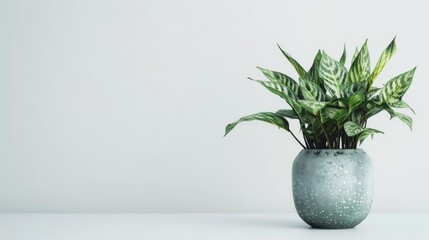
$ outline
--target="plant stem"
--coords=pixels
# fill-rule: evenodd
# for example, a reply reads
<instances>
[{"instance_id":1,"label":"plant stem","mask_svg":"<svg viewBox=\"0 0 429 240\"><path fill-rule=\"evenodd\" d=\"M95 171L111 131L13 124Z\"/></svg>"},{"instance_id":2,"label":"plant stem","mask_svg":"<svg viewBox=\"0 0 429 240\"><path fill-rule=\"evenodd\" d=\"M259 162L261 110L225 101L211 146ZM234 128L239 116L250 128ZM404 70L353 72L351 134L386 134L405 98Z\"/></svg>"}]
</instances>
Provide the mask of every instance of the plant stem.
<instances>
[{"instance_id":1,"label":"plant stem","mask_svg":"<svg viewBox=\"0 0 429 240\"><path fill-rule=\"evenodd\" d=\"M307 148L301 143L301 141L299 141L299 139L293 134L294 133L290 131L291 134L298 143L305 149Z\"/></svg>"},{"instance_id":2,"label":"plant stem","mask_svg":"<svg viewBox=\"0 0 429 240\"><path fill-rule=\"evenodd\" d=\"M331 142L328 134L326 130L323 125L318 116L316 116L316 118L320 125L323 131L326 138L326 140L328 143L329 148L332 148Z\"/></svg>"}]
</instances>

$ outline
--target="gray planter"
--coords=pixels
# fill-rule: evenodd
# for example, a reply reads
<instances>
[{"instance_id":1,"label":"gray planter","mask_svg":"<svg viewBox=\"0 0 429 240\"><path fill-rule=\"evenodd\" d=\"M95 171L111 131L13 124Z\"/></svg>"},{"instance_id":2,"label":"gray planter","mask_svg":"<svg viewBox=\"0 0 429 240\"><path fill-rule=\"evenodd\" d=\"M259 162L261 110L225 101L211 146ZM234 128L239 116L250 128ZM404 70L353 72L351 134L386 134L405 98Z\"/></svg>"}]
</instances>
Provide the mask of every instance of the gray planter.
<instances>
[{"instance_id":1,"label":"gray planter","mask_svg":"<svg viewBox=\"0 0 429 240\"><path fill-rule=\"evenodd\" d=\"M296 158L293 164L292 177L294 204L299 215L306 223L315 228L329 228L333 229L346 228L352 228L364 220L368 214L371 208L373 192L373 173L372 162L366 153L361 149L303 149Z\"/></svg>"}]
</instances>

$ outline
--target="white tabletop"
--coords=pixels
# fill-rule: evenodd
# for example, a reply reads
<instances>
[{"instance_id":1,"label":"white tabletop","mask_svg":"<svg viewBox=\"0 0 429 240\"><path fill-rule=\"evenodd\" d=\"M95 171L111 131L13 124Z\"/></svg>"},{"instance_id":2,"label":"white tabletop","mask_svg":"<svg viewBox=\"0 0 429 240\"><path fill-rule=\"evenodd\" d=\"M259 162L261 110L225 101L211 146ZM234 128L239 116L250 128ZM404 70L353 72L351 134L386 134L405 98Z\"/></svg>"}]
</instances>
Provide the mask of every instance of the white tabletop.
<instances>
[{"instance_id":1,"label":"white tabletop","mask_svg":"<svg viewBox=\"0 0 429 240\"><path fill-rule=\"evenodd\" d=\"M386 240L401 239L413 240L420 239L429 239L429 214L372 214L362 223L353 229L339 230L328 230L312 229L302 222L296 214L0 214L0 240L61 240L65 239L82 240L108 240L112 239L131 240L135 239L144 240L170 239L175 240L204 240L208 239L225 240L229 239L242 240L261 239L265 240L278 239L284 240L315 239L321 240L326 239L333 240L337 239L346 240L357 239L361 240L368 239Z\"/></svg>"}]
</instances>

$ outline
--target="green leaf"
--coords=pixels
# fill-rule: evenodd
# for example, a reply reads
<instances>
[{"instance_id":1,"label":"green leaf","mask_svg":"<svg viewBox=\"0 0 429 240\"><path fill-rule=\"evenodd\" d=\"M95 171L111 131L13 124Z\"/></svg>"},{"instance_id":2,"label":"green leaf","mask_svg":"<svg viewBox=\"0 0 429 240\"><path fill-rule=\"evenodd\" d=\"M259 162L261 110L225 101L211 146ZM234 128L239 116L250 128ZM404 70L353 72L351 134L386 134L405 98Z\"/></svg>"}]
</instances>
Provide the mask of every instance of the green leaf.
<instances>
[{"instance_id":1,"label":"green leaf","mask_svg":"<svg viewBox=\"0 0 429 240\"><path fill-rule=\"evenodd\" d=\"M295 69L297 72L300 78L305 78L306 72L304 68L293 58L286 52L281 48L279 44L277 44L278 48L280 49L283 54Z\"/></svg>"},{"instance_id":2,"label":"green leaf","mask_svg":"<svg viewBox=\"0 0 429 240\"><path fill-rule=\"evenodd\" d=\"M304 109L310 112L315 115L329 103L327 102L322 102L307 100L298 100L298 101Z\"/></svg>"},{"instance_id":3,"label":"green leaf","mask_svg":"<svg viewBox=\"0 0 429 240\"><path fill-rule=\"evenodd\" d=\"M324 80L324 84L326 88L331 94L332 96L336 96L337 98L341 98L341 92L340 88L345 82L347 74L346 68L340 63L329 57L326 53L322 52L322 58L319 67L319 73L320 77Z\"/></svg>"},{"instance_id":4,"label":"green leaf","mask_svg":"<svg viewBox=\"0 0 429 240\"><path fill-rule=\"evenodd\" d=\"M397 108L409 108L415 115L415 111L405 102L401 100L402 101L396 102L391 104L390 106Z\"/></svg>"},{"instance_id":5,"label":"green leaf","mask_svg":"<svg viewBox=\"0 0 429 240\"><path fill-rule=\"evenodd\" d=\"M307 73L305 79L311 81L315 83L318 83L319 81L319 77L318 70L319 66L322 56L322 54L320 50L319 50L316 55L313 61L313 63L311 67Z\"/></svg>"},{"instance_id":6,"label":"green leaf","mask_svg":"<svg viewBox=\"0 0 429 240\"><path fill-rule=\"evenodd\" d=\"M370 88L367 93L367 97L370 98L374 95L380 90L381 90L381 88L375 87L370 87Z\"/></svg>"},{"instance_id":7,"label":"green leaf","mask_svg":"<svg viewBox=\"0 0 429 240\"><path fill-rule=\"evenodd\" d=\"M376 78L383 69L386 64L394 54L396 50L395 37L383 52L378 60L376 65L373 71L370 76L369 81L369 86L370 88Z\"/></svg>"},{"instance_id":8,"label":"green leaf","mask_svg":"<svg viewBox=\"0 0 429 240\"><path fill-rule=\"evenodd\" d=\"M348 110L349 115L353 110L360 106L365 100L365 95L362 93L359 93L352 95L348 100L349 105Z\"/></svg>"},{"instance_id":9,"label":"green leaf","mask_svg":"<svg viewBox=\"0 0 429 240\"><path fill-rule=\"evenodd\" d=\"M301 105L297 102L297 98L293 92L289 89L286 87L284 87L279 84L275 82L267 81L256 80L251 78L248 78L251 80L257 82L263 86L271 92L279 96L287 102L297 113L301 113Z\"/></svg>"},{"instance_id":10,"label":"green leaf","mask_svg":"<svg viewBox=\"0 0 429 240\"><path fill-rule=\"evenodd\" d=\"M365 129L356 123L351 121L349 121L344 124L344 129L347 135L347 136L351 137L356 135L364 131Z\"/></svg>"},{"instance_id":11,"label":"green leaf","mask_svg":"<svg viewBox=\"0 0 429 240\"><path fill-rule=\"evenodd\" d=\"M233 130L238 123L246 121L252 121L256 120L266 122L274 125L287 131L289 131L289 124L287 120L280 116L274 113L268 112L261 112L259 113L258 113L247 116L241 118L235 122L228 124L225 129L225 136L231 131Z\"/></svg>"},{"instance_id":12,"label":"green leaf","mask_svg":"<svg viewBox=\"0 0 429 240\"><path fill-rule=\"evenodd\" d=\"M404 114L397 112L392 109L387 104L383 104L382 103L381 108L389 113L390 117L390 119L392 119L396 117L400 119L403 122L408 125L411 130L412 130L412 126L413 122L412 118Z\"/></svg>"},{"instance_id":13,"label":"green leaf","mask_svg":"<svg viewBox=\"0 0 429 240\"><path fill-rule=\"evenodd\" d=\"M365 114L367 119L375 115L383 110L384 109L380 107L377 101L372 100L368 100L366 104L366 112Z\"/></svg>"},{"instance_id":14,"label":"green leaf","mask_svg":"<svg viewBox=\"0 0 429 240\"><path fill-rule=\"evenodd\" d=\"M305 100L309 100L316 101L324 102L326 98L326 97L322 89L316 84L312 82L302 79L300 80L300 84L299 86L303 96Z\"/></svg>"},{"instance_id":15,"label":"green leaf","mask_svg":"<svg viewBox=\"0 0 429 240\"><path fill-rule=\"evenodd\" d=\"M345 109L341 109L339 110L334 114L333 119L336 120L338 126L342 125L345 121L346 122L348 115L347 111Z\"/></svg>"},{"instance_id":16,"label":"green leaf","mask_svg":"<svg viewBox=\"0 0 429 240\"><path fill-rule=\"evenodd\" d=\"M366 114L367 114L368 118L383 110L384 110L389 113L390 117L390 119L392 119L396 117L409 126L412 131L412 126L413 122L412 118L407 115L394 111L388 104L384 103L380 104L370 101L369 100L368 106L367 106L369 110L368 110Z\"/></svg>"},{"instance_id":17,"label":"green leaf","mask_svg":"<svg viewBox=\"0 0 429 240\"><path fill-rule=\"evenodd\" d=\"M348 113L347 112L345 109L340 109L332 107L326 107L321 110L320 115L322 123L324 123L328 121L328 119L334 120L337 126L339 126L347 120Z\"/></svg>"},{"instance_id":18,"label":"green leaf","mask_svg":"<svg viewBox=\"0 0 429 240\"><path fill-rule=\"evenodd\" d=\"M329 119L333 119L333 116L338 109L333 107L327 107L323 108L320 112L320 116L322 124L323 123L327 122Z\"/></svg>"},{"instance_id":19,"label":"green leaf","mask_svg":"<svg viewBox=\"0 0 429 240\"><path fill-rule=\"evenodd\" d=\"M384 134L385 133L379 130L370 128L366 128L359 136L358 139L360 143L360 144L369 136L374 137L372 136L376 133L380 133Z\"/></svg>"},{"instance_id":20,"label":"green leaf","mask_svg":"<svg viewBox=\"0 0 429 240\"><path fill-rule=\"evenodd\" d=\"M410 86L412 82L413 76L416 68L413 68L413 69L397 76L386 83L381 90L381 100L386 103L391 104L401 101L403 96Z\"/></svg>"},{"instance_id":21,"label":"green leaf","mask_svg":"<svg viewBox=\"0 0 429 240\"><path fill-rule=\"evenodd\" d=\"M299 117L294 110L286 109L281 109L276 112L276 114L286 118L295 119L299 119Z\"/></svg>"},{"instance_id":22,"label":"green leaf","mask_svg":"<svg viewBox=\"0 0 429 240\"><path fill-rule=\"evenodd\" d=\"M358 54L352 63L351 67L347 76L347 81L350 82L358 82L367 81L370 75L370 60L367 45L367 41L365 41L365 42Z\"/></svg>"},{"instance_id":23,"label":"green leaf","mask_svg":"<svg viewBox=\"0 0 429 240\"><path fill-rule=\"evenodd\" d=\"M270 81L266 81L254 79L248 77L248 79L258 83L265 87L266 88L273 93L283 98L296 98L292 91L276 82Z\"/></svg>"},{"instance_id":24,"label":"green leaf","mask_svg":"<svg viewBox=\"0 0 429 240\"><path fill-rule=\"evenodd\" d=\"M342 54L339 62L344 65L346 60L346 46L344 43L343 53Z\"/></svg>"},{"instance_id":25,"label":"green leaf","mask_svg":"<svg viewBox=\"0 0 429 240\"><path fill-rule=\"evenodd\" d=\"M357 46L356 47L354 53L352 57L352 59L351 63L353 63L357 56L359 52L359 50Z\"/></svg>"},{"instance_id":26,"label":"green leaf","mask_svg":"<svg viewBox=\"0 0 429 240\"><path fill-rule=\"evenodd\" d=\"M297 82L290 77L280 72L270 70L259 67L256 67L271 81L276 82L282 86L285 87L289 88L295 95L298 95L298 91L299 87Z\"/></svg>"},{"instance_id":27,"label":"green leaf","mask_svg":"<svg viewBox=\"0 0 429 240\"><path fill-rule=\"evenodd\" d=\"M407 115L400 113L396 112L396 117L398 117L403 123L407 124L410 129L412 130L413 121L412 118Z\"/></svg>"},{"instance_id":28,"label":"green leaf","mask_svg":"<svg viewBox=\"0 0 429 240\"><path fill-rule=\"evenodd\" d=\"M367 86L367 82L355 82L351 83L347 83L341 86L341 96L344 97L348 97L354 94L358 93L362 93L366 92Z\"/></svg>"},{"instance_id":29,"label":"green leaf","mask_svg":"<svg viewBox=\"0 0 429 240\"><path fill-rule=\"evenodd\" d=\"M319 73L319 67L322 56L322 54L320 50L319 50L316 55L313 61L313 63L311 67L307 73L305 77L305 80L307 80L319 85L323 92L323 93L327 93L326 92L324 85L323 79L320 78Z\"/></svg>"}]
</instances>

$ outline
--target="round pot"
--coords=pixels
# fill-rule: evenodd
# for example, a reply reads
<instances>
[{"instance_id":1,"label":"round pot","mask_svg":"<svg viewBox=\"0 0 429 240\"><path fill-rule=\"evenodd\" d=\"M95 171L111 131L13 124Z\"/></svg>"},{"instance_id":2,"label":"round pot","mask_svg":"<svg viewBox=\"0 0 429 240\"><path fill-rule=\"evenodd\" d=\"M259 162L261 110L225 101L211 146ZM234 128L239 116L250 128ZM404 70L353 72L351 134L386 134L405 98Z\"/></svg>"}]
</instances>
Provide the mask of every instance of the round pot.
<instances>
[{"instance_id":1,"label":"round pot","mask_svg":"<svg viewBox=\"0 0 429 240\"><path fill-rule=\"evenodd\" d=\"M372 162L363 149L303 149L299 154L294 161L292 173L293 195L295 207L299 215L306 223L315 228L327 228L332 229L351 228L357 225L364 220L369 213L371 207L373 194L373 171Z\"/></svg>"}]
</instances>

